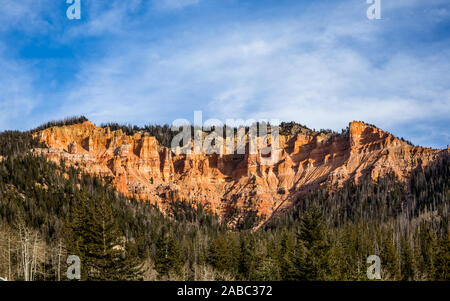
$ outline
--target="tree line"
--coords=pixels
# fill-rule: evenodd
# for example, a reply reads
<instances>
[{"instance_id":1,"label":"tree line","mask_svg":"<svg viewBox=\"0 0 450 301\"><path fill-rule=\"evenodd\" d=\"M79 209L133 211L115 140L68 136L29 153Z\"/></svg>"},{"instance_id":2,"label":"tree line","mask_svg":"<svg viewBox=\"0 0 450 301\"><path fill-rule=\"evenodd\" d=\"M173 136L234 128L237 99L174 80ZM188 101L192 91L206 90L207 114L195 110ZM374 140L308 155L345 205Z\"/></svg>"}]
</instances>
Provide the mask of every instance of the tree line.
<instances>
[{"instance_id":1,"label":"tree line","mask_svg":"<svg viewBox=\"0 0 450 301\"><path fill-rule=\"evenodd\" d=\"M278 214L257 231L251 230L255 217L251 209L239 229L230 229L225 221L200 206L194 206L194 200L172 200L170 211L164 214L157 207L119 194L106 177L102 179L85 173L79 169L49 162L44 158L30 154L29 150L39 145L29 133L7 132L0 134L0 250L0 276L13 280L35 280L58 281L67 280L67 255L78 255L81 260L81 280L366 280L367 259L369 255L380 255L383 280L449 280L449 227L448 218L450 166L447 156L431 167L414 171L407 183L399 182L392 174L373 182L370 178L357 184L349 182L342 187L330 187L315 190L298 198L293 208Z\"/></svg>"}]
</instances>

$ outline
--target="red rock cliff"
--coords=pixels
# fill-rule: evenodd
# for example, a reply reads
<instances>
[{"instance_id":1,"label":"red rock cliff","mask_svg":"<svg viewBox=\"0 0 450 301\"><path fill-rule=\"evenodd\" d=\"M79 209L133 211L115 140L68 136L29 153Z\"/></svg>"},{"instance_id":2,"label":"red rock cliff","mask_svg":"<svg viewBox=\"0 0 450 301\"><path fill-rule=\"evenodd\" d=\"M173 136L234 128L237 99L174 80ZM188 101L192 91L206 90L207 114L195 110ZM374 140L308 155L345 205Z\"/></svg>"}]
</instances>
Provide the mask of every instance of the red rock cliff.
<instances>
[{"instance_id":1,"label":"red rock cliff","mask_svg":"<svg viewBox=\"0 0 450 301\"><path fill-rule=\"evenodd\" d=\"M174 155L170 149L159 145L155 138L141 135L127 136L121 131L112 131L108 128L100 128L89 122L77 125L49 128L35 134L48 148L34 150L59 163L60 158L93 174L113 177L114 183L118 190L127 195L134 195L143 200L159 204L162 208L168 202L170 194L175 194L180 198L203 204L208 208L223 215L233 208L245 208L250 206L269 218L276 209L288 207L299 194L323 184L340 184L348 179L358 181L361 177L369 176L375 179L393 171L400 179L405 179L414 168L431 164L441 152L447 151L412 146L386 132L360 122L351 122L348 133L329 138L325 135L310 135L280 136L279 151L279 160L272 165L262 165L257 155Z\"/></svg>"}]
</instances>

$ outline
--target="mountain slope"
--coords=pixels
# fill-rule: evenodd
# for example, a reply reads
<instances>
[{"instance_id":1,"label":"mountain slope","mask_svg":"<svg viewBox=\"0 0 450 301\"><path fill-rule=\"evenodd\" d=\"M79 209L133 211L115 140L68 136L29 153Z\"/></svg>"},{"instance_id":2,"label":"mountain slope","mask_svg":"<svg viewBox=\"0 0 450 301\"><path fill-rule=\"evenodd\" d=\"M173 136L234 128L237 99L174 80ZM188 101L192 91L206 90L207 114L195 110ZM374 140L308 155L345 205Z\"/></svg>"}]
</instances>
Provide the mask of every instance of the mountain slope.
<instances>
[{"instance_id":1,"label":"mountain slope","mask_svg":"<svg viewBox=\"0 0 450 301\"><path fill-rule=\"evenodd\" d=\"M159 205L163 210L168 203L176 198L193 201L201 204L227 218L233 223L245 212L256 212L259 216L267 219L277 210L290 207L299 196L322 185L329 187L338 186L349 180L357 182L362 179L368 177L375 179L394 173L399 180L408 178L412 170L429 165L441 156L448 156L448 150L439 150L413 146L375 127L357 121L350 123L349 130L340 135L331 135L320 133L299 133L295 135L281 135L278 150L279 160L272 165L263 165L258 155L176 155L169 148L160 145L155 137L150 137L141 132L133 135L126 135L122 130L112 131L108 128L101 128L87 121L80 124L48 128L33 134L47 147L34 149L35 153L45 155L48 159L58 162L62 159L69 164L78 166L90 173L102 176L112 177L114 185L120 192Z\"/></svg>"},{"instance_id":2,"label":"mountain slope","mask_svg":"<svg viewBox=\"0 0 450 301\"><path fill-rule=\"evenodd\" d=\"M287 211L282 211L257 231L233 231L200 206L193 207L188 203L180 203L162 199L168 205L164 214L146 202L125 197L109 184L115 177L94 177L59 161L55 164L43 157L30 154L30 150L54 155L55 159L62 158L60 152L32 139L30 133L6 132L0 134L0 244L0 258L12 258L12 261L0 260L0 275L15 280L25 279L25 269L21 263L27 260L23 248L33 249L35 280L58 280L67 268L64 261L60 264L61 251L63 259L74 238L68 228L73 224L80 202L95 207L99 201L110 200L122 240L127 244L127 254L150 267L143 279L212 280L366 280L365 266L368 255L375 254L380 256L382 263L382 280L448 280L448 251L450 242L448 216L450 169L448 151L439 151L436 160L424 168L417 168L401 180L393 173L373 180L369 178L346 182L340 187L324 185L310 191L302 190ZM241 215L251 218L238 219L235 229L244 230L254 228L254 210ZM320 269L305 273L304 263L329 258ZM320 230L320 237L311 241L305 236L299 236L299 231L311 231ZM313 246L325 244L329 246L326 257ZM24 229L36 239L23 241ZM310 228L308 217L314 217L313 222L317 227ZM165 254L172 259L167 262Z\"/></svg>"}]
</instances>

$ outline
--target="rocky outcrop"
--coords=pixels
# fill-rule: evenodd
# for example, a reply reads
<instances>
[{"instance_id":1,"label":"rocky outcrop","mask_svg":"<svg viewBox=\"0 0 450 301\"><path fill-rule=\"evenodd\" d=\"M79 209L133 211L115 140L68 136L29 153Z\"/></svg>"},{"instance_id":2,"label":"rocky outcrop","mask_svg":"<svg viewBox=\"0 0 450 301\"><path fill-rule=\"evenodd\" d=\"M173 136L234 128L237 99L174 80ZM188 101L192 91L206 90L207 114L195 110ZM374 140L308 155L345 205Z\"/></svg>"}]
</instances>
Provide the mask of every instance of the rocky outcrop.
<instances>
[{"instance_id":1,"label":"rocky outcrop","mask_svg":"<svg viewBox=\"0 0 450 301\"><path fill-rule=\"evenodd\" d=\"M412 146L386 132L361 122L350 122L349 131L341 135L329 135L314 133L280 136L277 161L270 165L261 164L261 156L246 154L216 155L197 154L187 155L176 155L169 149L158 144L157 140L142 133L128 136L121 131L112 131L108 128L100 128L89 122L76 125L49 128L35 134L48 148L33 150L56 162L62 159L93 174L112 177L117 189L127 195L132 195L142 200L158 204L162 209L174 196L201 204L221 215L226 215L235 209L251 208L267 218L271 216L275 210L289 207L298 195L321 185L339 185L348 180L358 181L363 177L369 176L375 179L392 172L400 179L406 179L413 169L428 165L444 152L448 155L448 150L439 150Z\"/></svg>"}]
</instances>

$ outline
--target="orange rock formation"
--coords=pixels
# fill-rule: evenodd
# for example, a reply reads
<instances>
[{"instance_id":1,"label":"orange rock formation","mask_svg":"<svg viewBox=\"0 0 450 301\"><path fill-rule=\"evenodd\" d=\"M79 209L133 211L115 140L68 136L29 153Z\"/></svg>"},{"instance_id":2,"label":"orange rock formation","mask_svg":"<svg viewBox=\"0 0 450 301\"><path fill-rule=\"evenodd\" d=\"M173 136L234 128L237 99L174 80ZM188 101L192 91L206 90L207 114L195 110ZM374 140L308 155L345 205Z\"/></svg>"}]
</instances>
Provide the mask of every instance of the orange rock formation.
<instances>
[{"instance_id":1,"label":"orange rock formation","mask_svg":"<svg viewBox=\"0 0 450 301\"><path fill-rule=\"evenodd\" d=\"M49 148L33 150L56 162L63 159L68 163L82 168L90 173L113 178L113 182L119 191L159 205L163 208L170 199L170 195L175 195L179 198L202 204L221 215L227 214L234 208L242 209L251 207L268 218L278 209L287 208L299 194L324 184L340 184L348 180L358 181L361 177L370 176L375 179L393 171L400 179L406 178L413 169L430 164L444 151L448 154L448 150L439 150L412 146L381 130L361 122L350 122L349 132L332 138L320 134L310 135L280 136L279 151L279 160L272 165L261 165L258 155L176 155L169 149L159 145L155 138L138 134L127 136L121 131L112 131L108 128L100 128L89 122L76 125L49 128L35 134Z\"/></svg>"}]
</instances>

